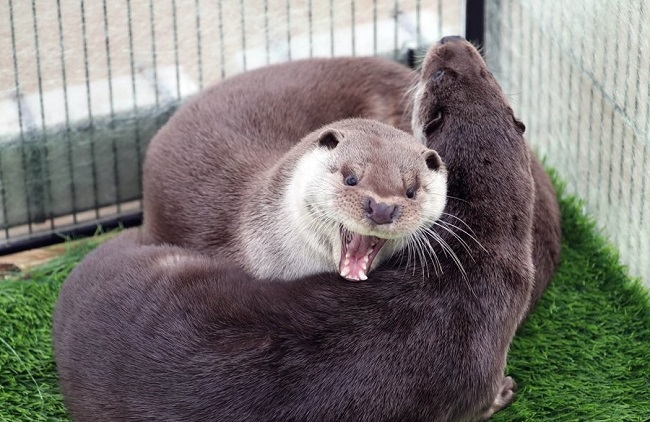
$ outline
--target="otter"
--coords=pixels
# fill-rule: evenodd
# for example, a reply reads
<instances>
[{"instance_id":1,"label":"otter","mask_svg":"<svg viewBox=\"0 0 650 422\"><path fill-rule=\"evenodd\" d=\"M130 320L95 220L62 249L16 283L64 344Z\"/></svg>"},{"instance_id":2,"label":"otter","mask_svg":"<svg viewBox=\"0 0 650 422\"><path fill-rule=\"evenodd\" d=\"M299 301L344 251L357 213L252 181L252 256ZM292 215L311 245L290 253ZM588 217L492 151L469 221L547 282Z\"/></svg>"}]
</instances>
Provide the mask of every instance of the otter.
<instances>
[{"instance_id":1,"label":"otter","mask_svg":"<svg viewBox=\"0 0 650 422\"><path fill-rule=\"evenodd\" d=\"M228 258L256 277L290 280L307 275L338 270L341 276L349 280L366 280L368 272L386 258L423 236L424 231L441 216L446 200L446 172L438 154L424 147L409 134L380 122L364 119L349 119L330 124L308 135L275 163L258 160L248 160L241 163L249 179L235 181L235 185L248 191L241 202L225 198L215 206L233 217L229 228L235 241L227 247L222 247L220 255ZM218 166L210 177L220 179L227 177Z\"/></svg>"},{"instance_id":2,"label":"otter","mask_svg":"<svg viewBox=\"0 0 650 422\"><path fill-rule=\"evenodd\" d=\"M441 216L446 200L446 172L438 154L426 148L407 133L386 124L366 119L347 119L322 127L311 133L274 162L268 156L262 161L253 144L247 154L231 154L216 160L210 178L217 180L228 179L234 188L242 190L246 194L225 196L211 205L216 217L225 216L231 221L218 233L234 240L230 244L216 246L209 252L231 260L257 278L271 278L290 280L317 273L338 271L347 280L366 280L368 272L386 258L417 240ZM221 166L222 161L228 161L228 166Z\"/></svg>"},{"instance_id":3,"label":"otter","mask_svg":"<svg viewBox=\"0 0 650 422\"><path fill-rule=\"evenodd\" d=\"M155 241L138 231L126 232L96 248L74 269L62 287L53 317L53 342L61 389L67 407L74 420L272 421L281 420L322 421L482 421L512 401L516 382L504 374L508 346L530 300L534 282L533 241L536 196L529 150L523 138L523 126L515 118L507 100L475 48L461 39L446 39L429 50L418 85L416 124L429 148L436 149L447 166L450 197L443 219L454 225L461 219L474 230L465 247L455 250L462 268L452 259L440 259L443 273L426 276L425 262L413 261L405 268L403 259L413 252L409 246L372 272L373 283L337 283L338 274L317 274L286 283L268 279L256 280L225 258ZM456 234L435 225L429 234L435 253L444 256L443 242L458 242Z\"/></svg>"},{"instance_id":4,"label":"otter","mask_svg":"<svg viewBox=\"0 0 650 422\"><path fill-rule=\"evenodd\" d=\"M560 259L562 233L561 232L561 218L556 191L549 177L539 160L531 151L530 156L530 166L535 188L533 242L533 260L535 268L535 279L530 301L527 307L526 316L533 311L552 279ZM426 131L431 131L441 123L443 109L438 107L436 116L426 118L426 111L422 111L424 95L430 97L431 93L427 92L425 84L420 83L413 87L414 96L413 109L410 114L412 130L415 136L427 145ZM461 36L449 36L443 38L440 42L459 41L465 41ZM525 124L513 116L514 121L523 136L526 129ZM434 79L444 74L444 69L439 69L437 75L431 75ZM491 74L486 67L482 69L482 73ZM426 121L426 126L421 122ZM457 194L453 190L452 195ZM473 48L468 46L467 50Z\"/></svg>"},{"instance_id":5,"label":"otter","mask_svg":"<svg viewBox=\"0 0 650 422\"><path fill-rule=\"evenodd\" d=\"M335 58L302 60L270 66L234 76L207 89L178 110L152 140L148 148L144 165L143 186L144 230L153 240L187 247L214 256L239 243L242 233L234 229L233 203L241 203L249 199L249 188L241 184L261 162L277 162L302 138L321 127L341 119L356 117L374 119L411 133L413 103L409 96L418 77L416 72L392 61L378 58ZM531 155L531 166L536 186L535 213L534 254L536 277L531 310L549 283L559 261L561 232L556 194L548 176L537 159ZM471 230L456 220L451 228L458 232ZM251 167L242 166L241 162L251 162ZM308 265L307 258L296 263ZM227 196L232 203L224 201Z\"/></svg>"},{"instance_id":6,"label":"otter","mask_svg":"<svg viewBox=\"0 0 650 422\"><path fill-rule=\"evenodd\" d=\"M375 267L399 245L395 238L409 234L405 227L384 228L389 224L379 224L353 212L362 202L348 203L334 198L334 185L344 183L343 178L335 182L328 166L338 166L337 175L373 168L360 184L373 184L372 192L360 199L376 201L375 207L365 204L365 211L382 207L382 211L399 207L412 230L419 222L436 217L438 211L419 208L426 196L444 207L444 200L437 177L431 196L418 188L415 205L406 202L406 191L431 179L424 170L415 172L408 169L409 155L416 147L406 148L406 141L392 147L387 143L359 144L346 169L341 164L299 160L304 148L293 147L306 137L308 144L323 127L337 121L352 118L372 119L400 129L409 129L407 89L414 79L414 73L400 64L377 58L338 58L305 60L275 65L231 77L210 88L182 107L154 137L147 150L143 171L144 229L154 240L192 248L212 256L226 254L257 278L272 277L288 280L322 271L338 271L348 279L354 280L367 278L363 265ZM309 188L313 193L320 177L326 195L318 195L319 203L329 202L327 209L319 208L322 218L314 219L314 212L299 212L289 198L305 202L299 190ZM404 186L399 205L382 202L381 194L395 196L395 182L385 176L390 173L414 186ZM334 237L353 240L359 256L346 270L344 250L349 245ZM387 127L383 130L392 143L407 138ZM333 229L332 213L338 214L335 220L345 230ZM309 177L313 186L306 186L300 178ZM391 148L392 160L387 157L385 148ZM362 131L347 127L361 137ZM426 161L417 160L418 169ZM320 204L309 203L308 210ZM374 252L366 254L374 243ZM386 238L392 238L380 249Z\"/></svg>"}]
</instances>

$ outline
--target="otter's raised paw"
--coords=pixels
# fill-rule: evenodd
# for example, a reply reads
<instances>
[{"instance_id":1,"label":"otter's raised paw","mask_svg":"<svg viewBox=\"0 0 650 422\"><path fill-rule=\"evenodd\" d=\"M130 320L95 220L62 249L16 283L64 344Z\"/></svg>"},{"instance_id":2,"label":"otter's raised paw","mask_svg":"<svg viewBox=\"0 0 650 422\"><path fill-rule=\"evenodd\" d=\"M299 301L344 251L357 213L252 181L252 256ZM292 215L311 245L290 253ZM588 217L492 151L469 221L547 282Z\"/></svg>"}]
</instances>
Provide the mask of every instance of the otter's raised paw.
<instances>
[{"instance_id":1,"label":"otter's raised paw","mask_svg":"<svg viewBox=\"0 0 650 422\"><path fill-rule=\"evenodd\" d=\"M508 376L503 378L500 389L495 398L494 401L488 410L482 415L482 420L486 420L490 418L493 414L511 404L514 399L517 387L516 383L513 378Z\"/></svg>"}]
</instances>

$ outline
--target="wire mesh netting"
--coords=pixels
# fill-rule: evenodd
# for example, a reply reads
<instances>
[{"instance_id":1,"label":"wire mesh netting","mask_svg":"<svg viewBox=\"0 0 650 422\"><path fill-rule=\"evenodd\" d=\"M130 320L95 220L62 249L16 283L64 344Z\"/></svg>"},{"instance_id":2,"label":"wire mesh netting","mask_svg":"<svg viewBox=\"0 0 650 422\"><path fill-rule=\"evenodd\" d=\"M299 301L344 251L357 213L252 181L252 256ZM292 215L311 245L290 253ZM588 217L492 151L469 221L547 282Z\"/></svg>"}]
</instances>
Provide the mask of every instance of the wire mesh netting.
<instances>
[{"instance_id":1,"label":"wire mesh netting","mask_svg":"<svg viewBox=\"0 0 650 422\"><path fill-rule=\"evenodd\" d=\"M532 0L501 0L486 2L486 48L488 63L512 100L515 111L527 125L527 137L568 182L568 189L586 200L586 212L595 216L599 225L618 247L623 260L634 274L642 277L650 286L650 226L648 222L650 211L649 155L650 135L650 55L650 5L643 1L608 1L540 2Z\"/></svg>"},{"instance_id":2,"label":"wire mesh netting","mask_svg":"<svg viewBox=\"0 0 650 422\"><path fill-rule=\"evenodd\" d=\"M0 50L6 54L0 72L0 245L6 251L16 244L84 224L133 215L140 211L141 164L149 140L177 107L179 102L208 85L239 72L273 63L316 56L380 55L400 59L446 34L464 33L464 1L455 0L353 0L349 1L281 0L214 1L198 0L92 0L37 1L5 0L0 6Z\"/></svg>"}]
</instances>

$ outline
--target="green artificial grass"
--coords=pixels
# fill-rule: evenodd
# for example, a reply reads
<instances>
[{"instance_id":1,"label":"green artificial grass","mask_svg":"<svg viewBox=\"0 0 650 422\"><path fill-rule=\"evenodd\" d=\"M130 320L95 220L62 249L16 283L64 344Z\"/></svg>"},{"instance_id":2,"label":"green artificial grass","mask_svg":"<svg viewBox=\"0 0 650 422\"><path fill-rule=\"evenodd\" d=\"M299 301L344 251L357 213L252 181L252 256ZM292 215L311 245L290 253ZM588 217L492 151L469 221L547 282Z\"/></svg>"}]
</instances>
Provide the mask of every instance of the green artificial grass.
<instances>
[{"instance_id":1,"label":"green artificial grass","mask_svg":"<svg viewBox=\"0 0 650 422\"><path fill-rule=\"evenodd\" d=\"M592 220L583 214L583 203L575 197L561 194L562 223L564 236L561 263L553 282L536 310L519 332L511 347L507 372L518 382L519 390L515 404L494 416L495 421L650 421L650 302L647 291L637 281L630 278L619 263L618 254L598 233ZM68 273L78 261L100 241L93 239L70 248L64 256L17 279L0 282L0 421L68 421L59 393L50 342L51 316L58 290Z\"/></svg>"}]
</instances>

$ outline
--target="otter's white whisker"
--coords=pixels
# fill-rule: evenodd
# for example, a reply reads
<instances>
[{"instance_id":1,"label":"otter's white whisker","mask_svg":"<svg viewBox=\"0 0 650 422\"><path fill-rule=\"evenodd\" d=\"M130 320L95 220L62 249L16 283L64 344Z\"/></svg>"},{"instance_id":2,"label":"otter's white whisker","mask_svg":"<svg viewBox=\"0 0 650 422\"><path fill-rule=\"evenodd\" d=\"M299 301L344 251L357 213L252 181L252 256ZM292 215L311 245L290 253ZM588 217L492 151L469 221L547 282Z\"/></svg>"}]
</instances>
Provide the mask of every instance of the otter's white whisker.
<instances>
[{"instance_id":1,"label":"otter's white whisker","mask_svg":"<svg viewBox=\"0 0 650 422\"><path fill-rule=\"evenodd\" d=\"M441 228L446 231L450 233L461 245L468 253L471 259L474 260L471 250L465 241L459 236L450 229L441 224L435 221L434 225Z\"/></svg>"}]
</instances>

